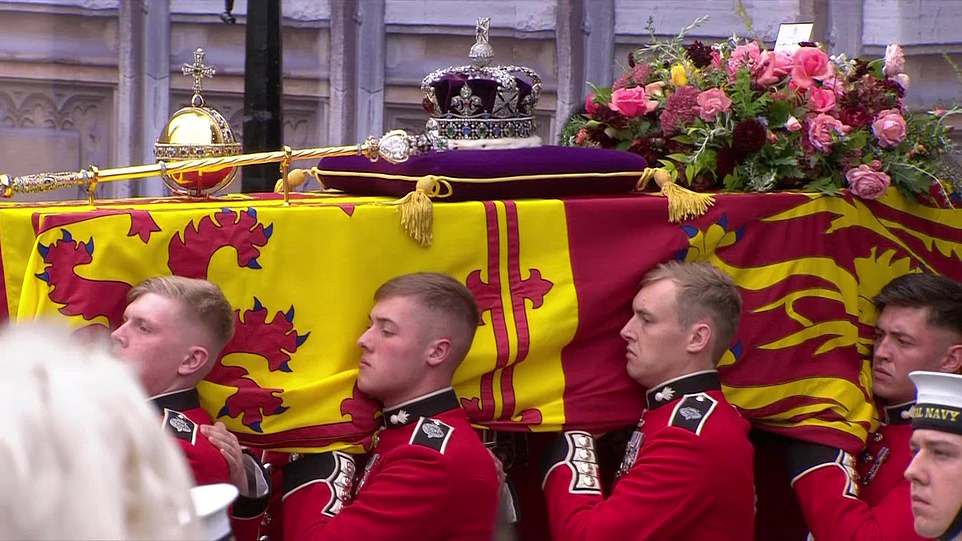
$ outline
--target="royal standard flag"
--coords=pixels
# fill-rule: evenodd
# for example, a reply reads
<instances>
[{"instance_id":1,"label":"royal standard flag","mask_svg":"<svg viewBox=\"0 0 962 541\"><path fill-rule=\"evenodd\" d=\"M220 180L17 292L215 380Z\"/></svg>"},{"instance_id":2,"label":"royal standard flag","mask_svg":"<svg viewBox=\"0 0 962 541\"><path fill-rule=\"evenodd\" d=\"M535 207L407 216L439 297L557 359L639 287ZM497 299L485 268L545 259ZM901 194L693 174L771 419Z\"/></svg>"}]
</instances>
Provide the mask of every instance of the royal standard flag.
<instances>
[{"instance_id":1,"label":"royal standard flag","mask_svg":"<svg viewBox=\"0 0 962 541\"><path fill-rule=\"evenodd\" d=\"M214 201L112 202L90 207L0 207L0 245L8 310L15 318L61 317L77 328L118 324L127 291L139 281L161 273L207 278L220 285L235 308L237 333L200 391L206 409L238 434L244 444L292 450L363 446L379 422L376 405L356 391L357 338L364 330L376 287L395 275L417 271L444 271L465 283L478 298L483 320L470 354L456 375L455 387L469 416L479 425L502 430L547 431L574 428L603 431L635 424L643 405L643 390L627 377L620 328L630 315L630 302L644 273L666 259L708 260L733 276L746 304L739 333L719 366L727 396L756 427L857 450L876 421L871 399L868 362L875 314L871 299L891 277L924 269L962 279L962 218L957 211L920 207L893 192L880 201L797 193L719 195L708 215L680 224L668 224L666 200L652 195L434 204L433 246L421 248L401 229L396 210L382 199L304 195L285 207L275 196L231 197Z\"/></svg>"}]
</instances>

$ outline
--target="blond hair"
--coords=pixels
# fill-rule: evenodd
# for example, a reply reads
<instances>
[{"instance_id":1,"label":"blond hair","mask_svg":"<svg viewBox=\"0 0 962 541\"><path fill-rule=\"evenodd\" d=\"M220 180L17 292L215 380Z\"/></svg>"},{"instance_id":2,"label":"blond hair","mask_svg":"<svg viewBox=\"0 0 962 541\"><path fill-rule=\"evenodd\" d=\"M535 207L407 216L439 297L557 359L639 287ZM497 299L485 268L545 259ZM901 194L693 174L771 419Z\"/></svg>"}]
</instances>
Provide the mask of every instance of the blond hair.
<instances>
[{"instance_id":1,"label":"blond hair","mask_svg":"<svg viewBox=\"0 0 962 541\"><path fill-rule=\"evenodd\" d=\"M469 350L480 321L479 313L476 301L470 290L454 278L446 274L433 272L421 272L397 276L382 284L375 292L375 302L394 297L409 297L415 299L426 310L438 316L438 321L445 327L444 332L452 332L452 356L457 364L461 362Z\"/></svg>"},{"instance_id":2,"label":"blond hair","mask_svg":"<svg viewBox=\"0 0 962 541\"><path fill-rule=\"evenodd\" d=\"M234 320L233 309L218 286L210 281L179 276L158 276L144 281L129 291L127 298L129 304L148 292L177 301L186 317L203 327L212 341L210 356L215 359L234 335Z\"/></svg>"},{"instance_id":3,"label":"blond hair","mask_svg":"<svg viewBox=\"0 0 962 541\"><path fill-rule=\"evenodd\" d=\"M103 348L80 344L64 331L34 327L7 327L0 332L0 411L4 411L4 427L0 442L0 462L5 467L0 479L0 539L196 539L203 536L194 517L189 491L192 481L183 457L173 441L163 431L156 411L150 405L135 378Z\"/></svg>"},{"instance_id":4,"label":"blond hair","mask_svg":"<svg viewBox=\"0 0 962 541\"><path fill-rule=\"evenodd\" d=\"M648 273L642 281L642 287L657 281L672 280L677 286L676 306L679 325L685 329L695 322L706 318L710 321L713 333L712 360L716 363L731 344L737 330L742 308L742 299L732 279L726 274L707 262L683 262L674 260L659 265Z\"/></svg>"}]
</instances>

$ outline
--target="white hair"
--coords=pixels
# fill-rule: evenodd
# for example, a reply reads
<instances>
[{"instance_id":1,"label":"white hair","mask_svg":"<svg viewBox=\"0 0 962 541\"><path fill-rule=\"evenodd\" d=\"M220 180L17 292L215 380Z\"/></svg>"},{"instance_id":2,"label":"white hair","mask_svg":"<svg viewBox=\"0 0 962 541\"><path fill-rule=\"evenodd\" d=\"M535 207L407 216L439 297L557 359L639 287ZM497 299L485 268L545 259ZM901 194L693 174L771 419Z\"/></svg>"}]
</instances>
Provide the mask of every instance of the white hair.
<instances>
[{"instance_id":1,"label":"white hair","mask_svg":"<svg viewBox=\"0 0 962 541\"><path fill-rule=\"evenodd\" d=\"M192 507L189 491L192 481L185 460L174 442L163 431L157 412L153 410L135 377L102 347L82 344L67 333L49 328L9 327L0 332L0 410L5 418L0 436L0 525L0 539L202 539Z\"/></svg>"}]
</instances>

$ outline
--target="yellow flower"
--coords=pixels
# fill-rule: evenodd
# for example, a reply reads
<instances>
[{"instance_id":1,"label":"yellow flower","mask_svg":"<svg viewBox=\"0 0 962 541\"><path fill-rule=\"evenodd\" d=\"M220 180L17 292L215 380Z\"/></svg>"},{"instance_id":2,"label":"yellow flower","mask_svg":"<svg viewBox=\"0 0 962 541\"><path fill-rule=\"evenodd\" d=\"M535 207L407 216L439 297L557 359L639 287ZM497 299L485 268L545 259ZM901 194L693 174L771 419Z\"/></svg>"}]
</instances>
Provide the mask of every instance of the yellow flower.
<instances>
[{"instance_id":1,"label":"yellow flower","mask_svg":"<svg viewBox=\"0 0 962 541\"><path fill-rule=\"evenodd\" d=\"M676 86L683 86L687 85L688 81L686 71L682 64L674 64L671 69L671 77L672 83Z\"/></svg>"}]
</instances>

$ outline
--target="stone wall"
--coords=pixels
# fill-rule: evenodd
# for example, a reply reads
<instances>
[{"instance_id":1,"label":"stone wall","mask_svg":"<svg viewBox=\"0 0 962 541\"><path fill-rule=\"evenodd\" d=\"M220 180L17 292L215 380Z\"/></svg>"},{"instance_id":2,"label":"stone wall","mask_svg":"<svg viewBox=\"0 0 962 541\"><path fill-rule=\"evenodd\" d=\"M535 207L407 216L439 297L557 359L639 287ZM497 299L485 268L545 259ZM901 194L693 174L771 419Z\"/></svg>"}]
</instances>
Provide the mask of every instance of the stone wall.
<instances>
[{"instance_id":1,"label":"stone wall","mask_svg":"<svg viewBox=\"0 0 962 541\"><path fill-rule=\"evenodd\" d=\"M890 40L904 44L912 83L907 104L918 111L962 101L962 82L942 56L944 52L962 66L962 11L957 0L740 0L745 13L736 12L736 1L696 0L685 2L642 0L283 0L284 142L294 148L351 143L393 128L420 129L425 119L418 87L423 76L441 66L466 64L477 15L492 17L491 40L497 63L529 65L541 74L545 85L537 111L540 136L553 143L568 112L583 100L587 81L608 85L622 68L626 52L646 41L649 16L658 35L672 35L702 14L710 18L690 35L706 41L749 33L771 44L781 22L814 21L816 38L833 53L880 55ZM207 101L227 117L240 139L242 135L246 1L235 1L236 25L225 25L219 18L225 3L219 0L24 0L0 3L0 172L16 174L55 170L77 170L93 164L105 168L152 161L152 144L170 113L188 102L191 81L179 73L181 64L192 61L193 49L203 46L218 75L204 84ZM104 196L160 195L164 188L157 179L101 186ZM86 197L82 190L71 189L41 198Z\"/></svg>"}]
</instances>

